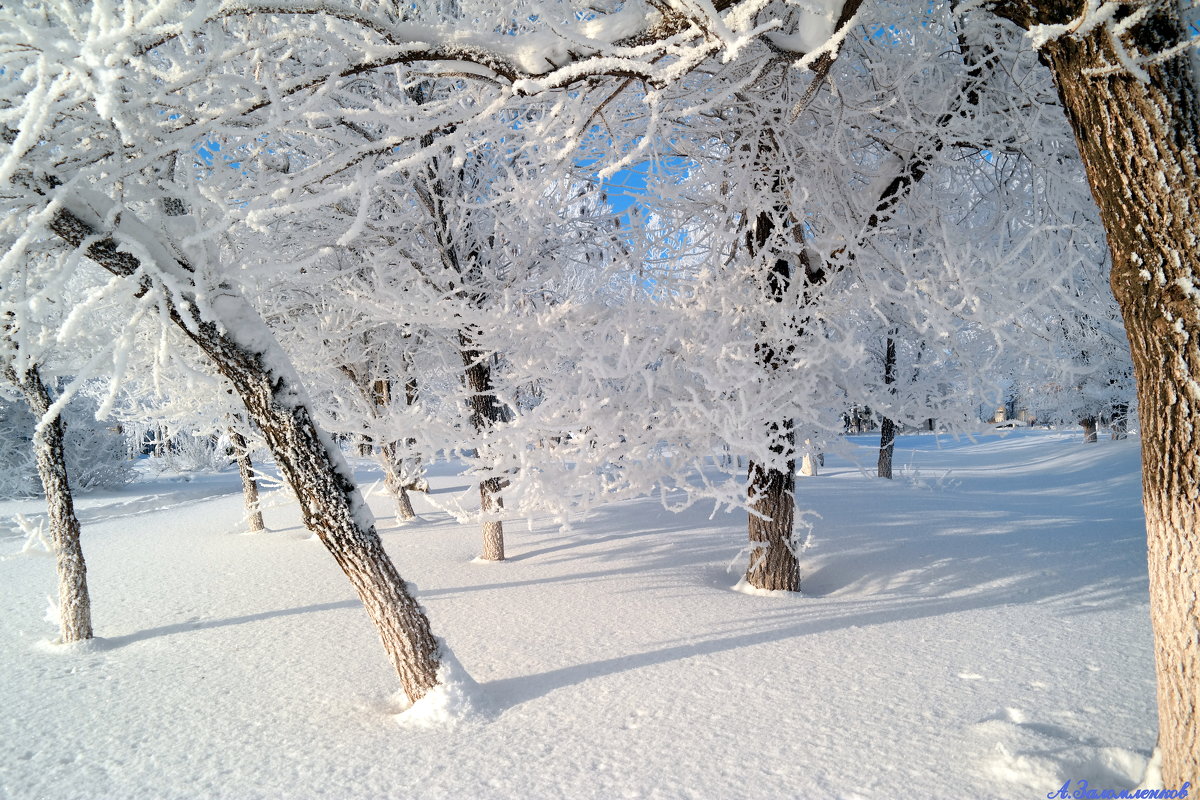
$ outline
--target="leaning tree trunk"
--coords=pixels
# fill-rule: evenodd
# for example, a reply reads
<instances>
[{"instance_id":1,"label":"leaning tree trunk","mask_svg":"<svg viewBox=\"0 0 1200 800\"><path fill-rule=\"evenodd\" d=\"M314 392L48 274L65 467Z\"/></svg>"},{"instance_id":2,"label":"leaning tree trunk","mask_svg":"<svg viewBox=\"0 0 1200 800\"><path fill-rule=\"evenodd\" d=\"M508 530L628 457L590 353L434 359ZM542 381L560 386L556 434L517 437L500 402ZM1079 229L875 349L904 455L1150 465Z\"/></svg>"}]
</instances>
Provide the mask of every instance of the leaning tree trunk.
<instances>
[{"instance_id":1,"label":"leaning tree trunk","mask_svg":"<svg viewBox=\"0 0 1200 800\"><path fill-rule=\"evenodd\" d=\"M74 510L65 457L65 427L60 415L51 422L40 426L34 437L37 468L45 495L58 574L60 633L62 642L67 643L91 639L93 635L90 598L87 585L85 563L80 542L80 525ZM20 376L13 367L5 371L9 380L19 387L31 411L40 420L50 411L51 399L36 367L32 367Z\"/></svg>"},{"instance_id":2,"label":"leaning tree trunk","mask_svg":"<svg viewBox=\"0 0 1200 800\"><path fill-rule=\"evenodd\" d=\"M415 702L436 684L440 653L423 610L410 593L381 544L370 513L333 441L318 428L311 416L298 379L267 364L263 354L242 343L214 323L200 318L189 283L195 269L188 263L157 265L159 269L177 268L175 285L189 287L183 296L163 294L165 307L180 331L193 341L235 388L250 417L263 434L279 468L297 496L305 524L324 544L351 582L376 628L408 698ZM77 214L63 207L50 222L50 230L73 246L83 247L86 254L111 273L128 278L141 274L139 258L122 250L115 239L98 229L99 217L90 209ZM253 311L227 286L218 287L214 300L243 320L256 321ZM151 252L171 252L158 242L147 242ZM273 353L276 363L287 364L284 355Z\"/></svg>"},{"instance_id":3,"label":"leaning tree trunk","mask_svg":"<svg viewBox=\"0 0 1200 800\"><path fill-rule=\"evenodd\" d=\"M1098 442L1097 420L1094 416L1091 416L1080 419L1079 423L1083 429L1084 443L1094 443Z\"/></svg>"},{"instance_id":4,"label":"leaning tree trunk","mask_svg":"<svg viewBox=\"0 0 1200 800\"><path fill-rule=\"evenodd\" d=\"M484 446L482 440L485 434L496 424L503 421L503 408L496 397L487 355L478 347L473 336L465 331L459 331L460 351L465 370L465 380L469 395L470 421L480 440L478 447ZM499 517L503 507L502 490L505 484L503 477L495 476L480 481L481 509L483 515L481 560L502 562L505 558L503 524Z\"/></svg>"},{"instance_id":5,"label":"leaning tree trunk","mask_svg":"<svg viewBox=\"0 0 1200 800\"><path fill-rule=\"evenodd\" d=\"M271 449L280 468L299 499L305 525L318 536L350 580L378 630L408 698L415 701L437 682L438 648L430 630L428 620L387 556L373 525L370 512L333 447L312 420L306 405L296 400L296 387L267 370L259 357L233 345L210 324L202 323L193 337L236 388Z\"/></svg>"},{"instance_id":6,"label":"leaning tree trunk","mask_svg":"<svg viewBox=\"0 0 1200 800\"><path fill-rule=\"evenodd\" d=\"M247 523L250 532L259 532L266 530L260 504L258 483L255 476L249 448L247 441L242 434L234 429L230 429L229 433L242 483Z\"/></svg>"},{"instance_id":7,"label":"leaning tree trunk","mask_svg":"<svg viewBox=\"0 0 1200 800\"><path fill-rule=\"evenodd\" d=\"M1124 46L1158 59L1143 65L1145 81L1114 65L1122 64L1103 23L1081 38L1065 37L1049 42L1041 49L1056 77L1112 250L1111 284L1122 311L1134 361L1142 423L1143 500L1147 524L1151 612L1155 636L1160 751L1164 784L1175 789L1200 776L1200 515L1200 454L1194 437L1200 428L1200 131L1200 102L1176 2L1137 6L1147 16L1123 37ZM1051 3L1059 18L1016 18L1015 13L1029 8L1020 2L1002 10L1026 24L1068 22L1078 11Z\"/></svg>"}]
</instances>

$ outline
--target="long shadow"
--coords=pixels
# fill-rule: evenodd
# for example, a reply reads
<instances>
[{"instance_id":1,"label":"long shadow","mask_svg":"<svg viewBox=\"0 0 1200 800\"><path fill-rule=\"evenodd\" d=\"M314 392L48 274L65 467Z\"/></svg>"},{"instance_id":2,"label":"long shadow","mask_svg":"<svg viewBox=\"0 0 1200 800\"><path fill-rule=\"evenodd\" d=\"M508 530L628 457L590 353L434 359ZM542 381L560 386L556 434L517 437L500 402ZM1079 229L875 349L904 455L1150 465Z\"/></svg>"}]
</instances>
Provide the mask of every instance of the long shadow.
<instances>
[{"instance_id":1,"label":"long shadow","mask_svg":"<svg viewBox=\"0 0 1200 800\"><path fill-rule=\"evenodd\" d=\"M429 589L419 588L416 594L420 600L446 597L479 591L514 589L530 586L558 584L569 585L575 583L582 583L631 573L631 568L626 566L607 569L575 572L552 576L541 575L527 579L492 583L488 583ZM650 574L639 570L638 574Z\"/></svg>"},{"instance_id":2,"label":"long shadow","mask_svg":"<svg viewBox=\"0 0 1200 800\"><path fill-rule=\"evenodd\" d=\"M1008 605L1013 601L1008 588L971 597L933 598L897 597L881 603L875 608L838 613L825 604L813 609L809 619L796 620L799 604L792 604L763 618L741 619L737 634L685 639L653 650L567 666L539 673L481 683L491 715L499 716L508 710L557 690L584 683L590 680L681 660L855 627L862 628L912 621L941 615ZM855 660L860 654L846 653L846 660Z\"/></svg>"},{"instance_id":3,"label":"long shadow","mask_svg":"<svg viewBox=\"0 0 1200 800\"><path fill-rule=\"evenodd\" d=\"M587 533L559 534L553 537L554 544L522 552L510 557L508 561L520 561L536 559L556 553L589 548L607 543L624 541L632 544L635 552L646 555L648 543L634 544L640 539L659 539L697 527L686 518L682 518L669 525L655 524L652 530L630 530L621 521L623 517L618 513L613 515L612 522L607 525L602 512L587 522ZM628 553L626 548L605 549L602 555L606 560L623 559ZM549 559L546 563L555 563L564 559Z\"/></svg>"},{"instance_id":4,"label":"long shadow","mask_svg":"<svg viewBox=\"0 0 1200 800\"><path fill-rule=\"evenodd\" d=\"M220 628L252 623L276 618L357 607L361 605L360 601L350 600L311 605L251 614L223 619L176 623L152 628L121 636L103 638L107 649L122 647L141 641L200 630Z\"/></svg>"}]
</instances>

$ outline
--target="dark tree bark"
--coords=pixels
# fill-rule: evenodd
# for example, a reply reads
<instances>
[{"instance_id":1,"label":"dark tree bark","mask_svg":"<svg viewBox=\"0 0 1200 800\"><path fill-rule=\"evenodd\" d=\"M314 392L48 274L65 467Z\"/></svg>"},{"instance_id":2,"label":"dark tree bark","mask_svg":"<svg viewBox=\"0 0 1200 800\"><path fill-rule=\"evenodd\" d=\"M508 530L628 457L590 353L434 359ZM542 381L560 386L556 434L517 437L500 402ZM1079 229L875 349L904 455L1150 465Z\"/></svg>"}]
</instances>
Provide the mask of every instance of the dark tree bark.
<instances>
[{"instance_id":1,"label":"dark tree bark","mask_svg":"<svg viewBox=\"0 0 1200 800\"><path fill-rule=\"evenodd\" d=\"M877 477L893 479L892 470L896 428L893 420L889 417L883 415L881 425L881 435L877 466ZM884 385L892 386L896 379L896 345L894 337L890 334L886 340L884 364Z\"/></svg>"},{"instance_id":2,"label":"dark tree bark","mask_svg":"<svg viewBox=\"0 0 1200 800\"><path fill-rule=\"evenodd\" d=\"M793 540L795 469L786 471L767 467L751 461L749 469L750 492L749 539L751 546L750 562L745 579L750 585L760 589L800 591L799 565Z\"/></svg>"},{"instance_id":3,"label":"dark tree bark","mask_svg":"<svg viewBox=\"0 0 1200 800\"><path fill-rule=\"evenodd\" d=\"M1078 421L1083 430L1084 439L1084 443L1098 443L1097 418L1089 416Z\"/></svg>"},{"instance_id":4,"label":"dark tree bark","mask_svg":"<svg viewBox=\"0 0 1200 800\"><path fill-rule=\"evenodd\" d=\"M35 450L37 468L46 499L58 577L60 637L64 644L93 638L90 597L86 577L86 568L80 540L80 525L75 513L65 457L65 425L59 416L35 433L33 442ZM6 366L4 375L14 386L18 387L34 416L40 421L49 411L52 401L36 367L31 367L21 374L12 366Z\"/></svg>"},{"instance_id":5,"label":"dark tree bark","mask_svg":"<svg viewBox=\"0 0 1200 800\"><path fill-rule=\"evenodd\" d=\"M200 317L192 297L165 298L168 313L181 332L198 346L219 372L229 380L243 402L250 419L260 428L283 474L298 497L305 525L316 534L348 577L374 623L409 700L416 701L436 684L440 653L423 610L410 593L381 544L365 504L333 442L313 421L300 387L289 377L268 366L263 354L245 346L215 324ZM50 230L115 275L129 278L140 273L138 258L120 249L116 240L69 210L63 208L50 223ZM185 285L194 269L180 262L177 285ZM241 304L226 287L220 287L227 300Z\"/></svg>"},{"instance_id":6,"label":"dark tree bark","mask_svg":"<svg viewBox=\"0 0 1200 800\"><path fill-rule=\"evenodd\" d=\"M244 436L236 430L230 429L229 434L242 483L247 523L250 532L260 532L265 530L265 526L259 500L259 487L254 472L248 444Z\"/></svg>"},{"instance_id":7,"label":"dark tree bark","mask_svg":"<svg viewBox=\"0 0 1200 800\"><path fill-rule=\"evenodd\" d=\"M1066 36L1046 43L1040 51L1053 73L1076 138L1112 253L1111 285L1122 312L1132 352L1139 399L1143 464L1143 500L1147 526L1151 611L1155 640L1160 749L1164 784L1174 789L1200 776L1200 564L1200 452L1193 437L1200 428L1200 250L1200 102L1177 2L1121 7L1118 21L1136 10L1146 15L1121 36L1121 45L1138 56L1155 56L1142 64L1142 79L1125 70L1104 23L1082 36ZM995 11L1026 28L1039 24L1067 24L1081 13L1080 5L1059 0L1011 0L998 4Z\"/></svg>"}]
</instances>

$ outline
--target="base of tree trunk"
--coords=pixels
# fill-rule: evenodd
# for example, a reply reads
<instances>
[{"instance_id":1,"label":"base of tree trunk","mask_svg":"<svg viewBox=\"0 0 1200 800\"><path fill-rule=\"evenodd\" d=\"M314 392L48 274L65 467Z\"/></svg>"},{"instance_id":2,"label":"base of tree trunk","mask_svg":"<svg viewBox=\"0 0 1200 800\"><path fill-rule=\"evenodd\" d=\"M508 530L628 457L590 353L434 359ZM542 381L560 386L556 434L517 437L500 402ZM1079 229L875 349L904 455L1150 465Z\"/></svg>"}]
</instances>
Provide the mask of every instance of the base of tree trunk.
<instances>
[{"instance_id":1,"label":"base of tree trunk","mask_svg":"<svg viewBox=\"0 0 1200 800\"><path fill-rule=\"evenodd\" d=\"M483 522L482 529L482 535L483 545L480 559L488 561L501 561L505 560L503 532L502 522L492 520Z\"/></svg>"},{"instance_id":2,"label":"base of tree trunk","mask_svg":"<svg viewBox=\"0 0 1200 800\"><path fill-rule=\"evenodd\" d=\"M753 512L749 516L748 525L751 547L750 562L745 578L746 582L755 588L769 590L800 591L800 573L793 540L794 502L794 466L785 472L775 469L763 468L752 461L749 471L750 483L750 506Z\"/></svg>"},{"instance_id":3,"label":"base of tree trunk","mask_svg":"<svg viewBox=\"0 0 1200 800\"><path fill-rule=\"evenodd\" d=\"M260 505L259 487L255 476L247 442L244 436L236 431L230 430L230 441L234 449L242 484L247 523L249 532L261 532L266 530Z\"/></svg>"},{"instance_id":4,"label":"base of tree trunk","mask_svg":"<svg viewBox=\"0 0 1200 800\"><path fill-rule=\"evenodd\" d=\"M394 502L397 519L403 521L410 521L416 519L417 515L412 505L407 489L403 486L396 486L393 492Z\"/></svg>"},{"instance_id":5,"label":"base of tree trunk","mask_svg":"<svg viewBox=\"0 0 1200 800\"><path fill-rule=\"evenodd\" d=\"M896 429L893 421L886 416L882 418L881 431L881 439L877 465L877 476L881 478L890 479L894 478L892 472Z\"/></svg>"},{"instance_id":6,"label":"base of tree trunk","mask_svg":"<svg viewBox=\"0 0 1200 800\"><path fill-rule=\"evenodd\" d=\"M1084 443L1096 443L1098 439L1097 422L1095 418L1086 418L1079 421L1084 433Z\"/></svg>"},{"instance_id":7,"label":"base of tree trunk","mask_svg":"<svg viewBox=\"0 0 1200 800\"><path fill-rule=\"evenodd\" d=\"M484 520L482 527L482 545L481 560L492 561L505 561L503 525L502 521L494 519ZM503 508L503 501L500 493L502 486L502 478L490 478L480 483L481 501L481 507L485 514L499 513Z\"/></svg>"}]
</instances>

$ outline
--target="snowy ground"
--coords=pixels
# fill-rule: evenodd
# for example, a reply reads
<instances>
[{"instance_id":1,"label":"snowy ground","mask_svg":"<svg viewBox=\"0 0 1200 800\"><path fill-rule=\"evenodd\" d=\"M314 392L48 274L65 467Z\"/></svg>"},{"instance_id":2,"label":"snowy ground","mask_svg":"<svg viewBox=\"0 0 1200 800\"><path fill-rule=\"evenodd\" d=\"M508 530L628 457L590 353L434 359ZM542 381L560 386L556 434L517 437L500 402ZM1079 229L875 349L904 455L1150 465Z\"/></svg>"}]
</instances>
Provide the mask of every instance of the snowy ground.
<instances>
[{"instance_id":1,"label":"snowy ground","mask_svg":"<svg viewBox=\"0 0 1200 800\"><path fill-rule=\"evenodd\" d=\"M843 458L831 458L820 477L800 479L799 502L821 514L806 562L803 597L757 597L735 592L727 565L742 545L744 518L697 509L674 516L650 500L616 504L564 534L552 526L508 525L508 564L475 564L478 534L415 498L425 522L397 529L386 497L373 498L386 547L431 614L433 625L480 685L475 712L453 724L421 728L398 721L395 681L368 620L330 556L299 527L295 506L269 507L267 534L241 535L237 473L138 482L122 493L85 497L80 505L99 644L89 653L65 653L47 645L55 630L42 618L55 583L51 557L25 554L12 515L39 513L38 502L0 502L0 798L163 800L176 798L1044 798L1069 780L1088 779L1093 789L1135 786L1153 745L1156 723L1136 440L1083 445L1077 433L1020 432L971 442L902 436L894 483L872 480ZM465 480L443 472L431 481L439 494L464 488Z\"/></svg>"}]
</instances>

